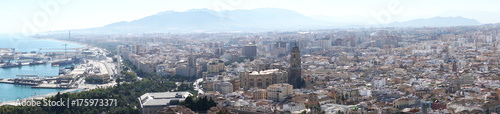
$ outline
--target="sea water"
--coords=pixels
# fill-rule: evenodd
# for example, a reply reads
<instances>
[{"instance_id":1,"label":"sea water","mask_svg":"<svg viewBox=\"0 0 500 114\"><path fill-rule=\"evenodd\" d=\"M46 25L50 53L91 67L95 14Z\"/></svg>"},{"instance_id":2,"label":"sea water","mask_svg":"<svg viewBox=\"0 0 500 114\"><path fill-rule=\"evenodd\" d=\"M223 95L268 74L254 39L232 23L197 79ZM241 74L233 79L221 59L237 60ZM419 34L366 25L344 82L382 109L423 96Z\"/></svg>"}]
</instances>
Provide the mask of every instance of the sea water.
<instances>
[{"instance_id":1,"label":"sea water","mask_svg":"<svg viewBox=\"0 0 500 114\"><path fill-rule=\"evenodd\" d=\"M38 52L63 52L66 44L68 49L75 48L79 48L84 46L81 45L53 40L43 39L28 38L16 35L0 35L0 48L15 48L15 51L20 52L29 52L33 51ZM4 100L8 101L30 97L35 95L40 95L67 90L65 89L49 89L31 88L31 86L19 85L0 83L0 102ZM0 68L0 78L17 78L16 74L17 75L27 75L50 76L57 76L60 68L68 67L66 66L51 66L49 62L48 64L34 65L28 65L20 67L6 68ZM67 50L70 51L75 51L73 50Z\"/></svg>"}]
</instances>

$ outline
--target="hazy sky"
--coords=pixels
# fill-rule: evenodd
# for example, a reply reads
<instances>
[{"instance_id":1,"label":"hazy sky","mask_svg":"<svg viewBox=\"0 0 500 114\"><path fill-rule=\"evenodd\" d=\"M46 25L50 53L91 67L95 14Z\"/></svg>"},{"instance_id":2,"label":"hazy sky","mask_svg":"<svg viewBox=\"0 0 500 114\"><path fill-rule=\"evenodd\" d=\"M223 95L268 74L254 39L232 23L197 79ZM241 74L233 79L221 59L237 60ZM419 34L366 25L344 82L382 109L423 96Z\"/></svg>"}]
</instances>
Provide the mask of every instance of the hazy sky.
<instances>
[{"instance_id":1,"label":"hazy sky","mask_svg":"<svg viewBox=\"0 0 500 114\"><path fill-rule=\"evenodd\" d=\"M140 2L137 0L0 0L0 33L17 33L26 30L46 31L57 30L77 29L103 26L114 22L135 20L167 10L181 11L204 8L216 10L250 9L261 8L282 8L296 11L304 15L318 17L322 16L333 21L354 23L359 24L372 24L375 22L380 22L385 23L399 21L405 21L418 18L428 18L436 16L461 16L478 20L481 23L496 23L500 22L500 0L402 0L301 0L141 0Z\"/></svg>"}]
</instances>

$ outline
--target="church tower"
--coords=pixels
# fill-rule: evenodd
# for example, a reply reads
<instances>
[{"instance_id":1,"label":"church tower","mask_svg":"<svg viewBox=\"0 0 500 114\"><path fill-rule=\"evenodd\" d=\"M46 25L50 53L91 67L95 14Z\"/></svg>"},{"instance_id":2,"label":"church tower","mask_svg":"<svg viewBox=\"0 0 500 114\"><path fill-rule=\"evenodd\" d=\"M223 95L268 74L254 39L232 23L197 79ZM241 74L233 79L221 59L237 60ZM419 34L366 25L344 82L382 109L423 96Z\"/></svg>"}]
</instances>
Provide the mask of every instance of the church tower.
<instances>
[{"instance_id":1,"label":"church tower","mask_svg":"<svg viewBox=\"0 0 500 114\"><path fill-rule=\"evenodd\" d=\"M297 86L301 78L301 60L299 46L298 48L296 41L295 44L291 51L290 65L288 74L289 74L288 82L291 86L292 84L294 88L301 88Z\"/></svg>"}]
</instances>

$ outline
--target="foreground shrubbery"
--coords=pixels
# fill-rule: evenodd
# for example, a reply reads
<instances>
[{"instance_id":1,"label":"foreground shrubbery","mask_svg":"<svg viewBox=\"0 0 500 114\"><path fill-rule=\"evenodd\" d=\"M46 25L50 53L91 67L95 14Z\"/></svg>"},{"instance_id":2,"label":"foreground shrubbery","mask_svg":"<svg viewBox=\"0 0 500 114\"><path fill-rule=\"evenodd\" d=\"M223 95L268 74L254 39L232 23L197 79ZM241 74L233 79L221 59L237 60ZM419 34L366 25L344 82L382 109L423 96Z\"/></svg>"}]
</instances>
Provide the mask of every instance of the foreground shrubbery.
<instances>
[{"instance_id":1,"label":"foreground shrubbery","mask_svg":"<svg viewBox=\"0 0 500 114\"><path fill-rule=\"evenodd\" d=\"M117 99L117 106L105 107L94 106L90 107L69 107L71 108L63 107L48 107L40 106L42 107L26 106L0 106L0 113L4 114L19 113L77 113L99 113L103 112L110 113L118 113L123 114L130 113L134 114L139 112L138 108L139 102L137 98L145 93L150 92L182 91L192 91L192 88L188 87L183 87L176 90L177 87L174 82L164 81L165 79L159 77L155 78L144 79L141 81L137 81L129 83L123 83L116 86L111 87L107 88L99 88L87 91L76 93L66 93L58 94L47 99L54 100L59 100L61 97L65 102L67 98L71 100L74 99Z\"/></svg>"}]
</instances>

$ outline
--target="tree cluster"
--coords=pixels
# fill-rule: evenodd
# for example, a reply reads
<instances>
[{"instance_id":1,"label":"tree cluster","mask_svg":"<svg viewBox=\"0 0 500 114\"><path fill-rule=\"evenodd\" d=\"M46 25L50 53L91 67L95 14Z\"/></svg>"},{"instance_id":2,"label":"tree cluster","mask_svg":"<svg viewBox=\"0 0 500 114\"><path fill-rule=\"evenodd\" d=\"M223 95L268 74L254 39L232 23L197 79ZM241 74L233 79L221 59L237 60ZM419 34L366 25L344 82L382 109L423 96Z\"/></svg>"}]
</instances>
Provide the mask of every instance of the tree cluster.
<instances>
[{"instance_id":1,"label":"tree cluster","mask_svg":"<svg viewBox=\"0 0 500 114\"><path fill-rule=\"evenodd\" d=\"M67 113L77 114L84 113L109 113L113 114L116 113L123 114L136 113L140 113L138 108L139 104L138 97L146 93L151 92L159 92L174 91L177 87L174 82L166 81L162 81L165 79L159 78L151 78L156 80L145 79L138 81L127 83L123 83L119 86L115 86L106 88L98 88L87 91L84 91L76 93L59 93L56 95L46 99L52 100L56 100L58 101L61 97L65 102L68 98L69 100L78 99L117 99L117 105L115 106L102 107L98 106L89 106L69 107L71 108L63 107L55 107L43 106L39 107L31 106L0 106L0 113L4 114L15 113L56 113L54 114ZM192 90L191 86L188 86L183 89L188 89Z\"/></svg>"},{"instance_id":2,"label":"tree cluster","mask_svg":"<svg viewBox=\"0 0 500 114\"><path fill-rule=\"evenodd\" d=\"M189 97L185 99L185 101L180 103L180 104L185 106L189 108L194 111L200 112L200 111L204 112L217 105L216 102L211 99L207 98L206 96L204 97L197 98L194 96L189 96Z\"/></svg>"}]
</instances>

